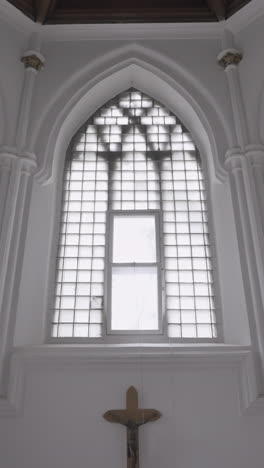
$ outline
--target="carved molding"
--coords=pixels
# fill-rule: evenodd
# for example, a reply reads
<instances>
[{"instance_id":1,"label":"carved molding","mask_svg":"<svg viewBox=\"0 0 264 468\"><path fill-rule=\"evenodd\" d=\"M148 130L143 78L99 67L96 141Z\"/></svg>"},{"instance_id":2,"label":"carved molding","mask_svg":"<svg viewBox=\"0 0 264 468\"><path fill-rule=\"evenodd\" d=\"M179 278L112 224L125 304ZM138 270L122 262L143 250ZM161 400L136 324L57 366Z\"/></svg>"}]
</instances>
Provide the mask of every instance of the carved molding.
<instances>
[{"instance_id":1,"label":"carved molding","mask_svg":"<svg viewBox=\"0 0 264 468\"><path fill-rule=\"evenodd\" d=\"M38 72L39 71L44 67L45 61L44 57L40 54L38 52L32 51L28 51L28 52L24 54L21 58L21 61L24 65L26 69L32 69Z\"/></svg>"},{"instance_id":2,"label":"carved molding","mask_svg":"<svg viewBox=\"0 0 264 468\"><path fill-rule=\"evenodd\" d=\"M3 168L10 169L14 163L21 163L21 172L29 174L27 175L32 175L35 171L37 167L36 157L34 153L27 153L25 152L19 156L16 148L1 147L0 150L0 169Z\"/></svg>"},{"instance_id":3,"label":"carved molding","mask_svg":"<svg viewBox=\"0 0 264 468\"><path fill-rule=\"evenodd\" d=\"M60 347L49 345L19 348L14 349L11 358L11 363L8 392L5 398L0 399L0 417L12 417L22 415L24 408L25 387L28 374L36 369L53 369L60 370L73 368L90 369L103 369L110 366L114 369L123 367L127 369L138 365L138 358L139 352L145 368L167 368L174 372L183 369L197 371L201 369L216 370L230 369L236 377L238 393L238 412L243 413L257 403L259 409L264 410L264 399L259 397L256 381L254 361L254 355L249 346L224 345L208 346L198 346L182 348L171 346L160 347L118 348L103 346L96 347L92 345L84 348L77 347Z\"/></svg>"},{"instance_id":4,"label":"carved molding","mask_svg":"<svg viewBox=\"0 0 264 468\"><path fill-rule=\"evenodd\" d=\"M243 151L239 148L232 148L227 151L225 157L225 167L227 170L242 169L243 161L247 161L254 167L264 167L264 145L256 145L252 144L246 146L245 151Z\"/></svg>"},{"instance_id":5,"label":"carved molding","mask_svg":"<svg viewBox=\"0 0 264 468\"><path fill-rule=\"evenodd\" d=\"M239 147L229 149L226 153L225 158L225 167L228 172L235 170L241 170L243 165L243 161L245 157L244 153L243 153Z\"/></svg>"},{"instance_id":6,"label":"carved molding","mask_svg":"<svg viewBox=\"0 0 264 468\"><path fill-rule=\"evenodd\" d=\"M253 168L259 168L263 169L264 165L264 146L262 145L255 145L251 144L253 145L248 145L246 155L247 158L250 162Z\"/></svg>"},{"instance_id":7,"label":"carved molding","mask_svg":"<svg viewBox=\"0 0 264 468\"><path fill-rule=\"evenodd\" d=\"M29 175L33 175L36 170L37 166L36 157L34 153L24 153L21 155L22 165L22 172L27 174Z\"/></svg>"},{"instance_id":8,"label":"carved molding","mask_svg":"<svg viewBox=\"0 0 264 468\"><path fill-rule=\"evenodd\" d=\"M230 66L236 67L241 61L243 57L242 53L236 49L230 48L231 49L226 49L219 54L217 58L217 60L220 66L226 69Z\"/></svg>"},{"instance_id":9,"label":"carved molding","mask_svg":"<svg viewBox=\"0 0 264 468\"><path fill-rule=\"evenodd\" d=\"M17 158L16 154L13 153L8 151L8 149L4 150L1 150L0 148L0 169L4 168L9 169L11 168L13 163Z\"/></svg>"},{"instance_id":10,"label":"carved molding","mask_svg":"<svg viewBox=\"0 0 264 468\"><path fill-rule=\"evenodd\" d=\"M81 126L87 111L88 101L95 108L102 105L102 92L99 88L101 79L106 81L103 89L107 89L107 96L105 102L113 96L117 87L131 86L131 78L135 87L146 81L151 84L152 94L156 92L160 100L173 104L175 113L182 109L181 114L186 126L196 137L197 145L201 144L210 160L213 154L213 169L218 180L224 181L227 175L223 165L222 156L217 152L214 129L204 113L205 106L209 106L215 113L215 122L219 125L227 141L226 146L233 141L232 132L221 109L215 103L215 99L210 96L204 87L200 83L195 87L196 91L193 95L193 84L186 76L183 68L176 66L174 61L140 44L130 43L117 48L111 56L104 54L88 64L78 76L68 84L64 96L71 96L71 99L61 99L61 88L54 96L53 101L50 105L43 108L32 133L30 146L35 149L40 145L44 152L37 176L40 184L50 181L57 170L61 171L61 166L64 162L63 156L67 148L63 145L75 132L79 121ZM203 105L196 100L198 95L203 96ZM201 124L205 129L197 131Z\"/></svg>"}]
</instances>

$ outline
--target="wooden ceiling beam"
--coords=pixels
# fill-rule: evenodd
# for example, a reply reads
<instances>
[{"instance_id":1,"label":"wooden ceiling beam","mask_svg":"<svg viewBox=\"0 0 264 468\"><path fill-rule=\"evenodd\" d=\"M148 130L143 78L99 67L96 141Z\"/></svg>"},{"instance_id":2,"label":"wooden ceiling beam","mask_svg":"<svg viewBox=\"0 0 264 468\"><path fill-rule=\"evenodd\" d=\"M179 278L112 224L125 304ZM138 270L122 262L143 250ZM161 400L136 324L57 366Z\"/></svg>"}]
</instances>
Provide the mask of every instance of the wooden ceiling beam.
<instances>
[{"instance_id":1,"label":"wooden ceiling beam","mask_svg":"<svg viewBox=\"0 0 264 468\"><path fill-rule=\"evenodd\" d=\"M216 16L219 21L226 19L226 9L225 0L206 0L207 4L210 9Z\"/></svg>"},{"instance_id":2,"label":"wooden ceiling beam","mask_svg":"<svg viewBox=\"0 0 264 468\"><path fill-rule=\"evenodd\" d=\"M57 0L35 0L35 2L36 22L38 22L42 24L44 24L48 16L49 15L53 12L56 6Z\"/></svg>"}]
</instances>

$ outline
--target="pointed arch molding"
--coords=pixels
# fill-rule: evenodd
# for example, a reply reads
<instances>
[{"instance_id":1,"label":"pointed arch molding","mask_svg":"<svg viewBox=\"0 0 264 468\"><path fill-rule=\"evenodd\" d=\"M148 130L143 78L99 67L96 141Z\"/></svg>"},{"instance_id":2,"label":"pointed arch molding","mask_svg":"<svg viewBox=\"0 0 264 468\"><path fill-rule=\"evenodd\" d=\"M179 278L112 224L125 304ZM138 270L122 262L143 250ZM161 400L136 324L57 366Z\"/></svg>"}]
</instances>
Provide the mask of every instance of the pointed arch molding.
<instances>
[{"instance_id":1,"label":"pointed arch molding","mask_svg":"<svg viewBox=\"0 0 264 468\"><path fill-rule=\"evenodd\" d=\"M194 76L170 59L152 50L136 44L130 44L97 59L91 63L64 83L57 94L48 102L47 107L43 109L42 116L32 133L31 150L39 155L39 170L37 176L43 184L55 176L59 168L63 163L67 147L73 135L94 111L117 94L132 86L144 92L162 103L178 116L191 133L196 144L208 167L209 173L222 181L226 175L223 158L227 148L231 146L232 137L229 130L214 98L202 84L198 82ZM41 152L41 148L45 148L45 152Z\"/></svg>"}]
</instances>

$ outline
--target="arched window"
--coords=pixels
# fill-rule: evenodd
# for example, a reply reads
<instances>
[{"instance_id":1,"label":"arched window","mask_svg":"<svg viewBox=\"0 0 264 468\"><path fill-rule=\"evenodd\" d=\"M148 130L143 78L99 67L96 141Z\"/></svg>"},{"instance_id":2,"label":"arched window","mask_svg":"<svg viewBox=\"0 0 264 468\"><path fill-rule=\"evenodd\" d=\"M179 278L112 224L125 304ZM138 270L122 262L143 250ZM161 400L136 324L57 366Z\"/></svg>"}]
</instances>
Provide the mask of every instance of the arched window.
<instances>
[{"instance_id":1,"label":"arched window","mask_svg":"<svg viewBox=\"0 0 264 468\"><path fill-rule=\"evenodd\" d=\"M212 271L204 179L200 157L188 132L174 114L155 100L134 89L130 89L111 100L94 114L75 135L68 150L65 166L57 266L57 277L52 328L52 338L94 338L118 334L128 335L143 334L182 339L217 339Z\"/></svg>"}]
</instances>

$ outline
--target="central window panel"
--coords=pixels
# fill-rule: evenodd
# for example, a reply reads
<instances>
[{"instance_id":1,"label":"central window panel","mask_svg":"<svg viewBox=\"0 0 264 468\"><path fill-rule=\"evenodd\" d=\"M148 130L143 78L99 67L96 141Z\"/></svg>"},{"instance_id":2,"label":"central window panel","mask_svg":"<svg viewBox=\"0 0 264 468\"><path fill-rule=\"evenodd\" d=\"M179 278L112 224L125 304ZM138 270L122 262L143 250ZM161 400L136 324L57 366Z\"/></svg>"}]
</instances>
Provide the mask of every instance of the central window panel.
<instances>
[{"instance_id":1,"label":"central window panel","mask_svg":"<svg viewBox=\"0 0 264 468\"><path fill-rule=\"evenodd\" d=\"M125 332L134 333L161 333L161 272L159 236L159 213L131 211L132 212L112 212L109 217L110 225L110 239L111 243L109 269L106 276L106 284L109 278L108 294L111 299L106 301L110 306L110 321L108 328L108 333L121 333Z\"/></svg>"}]
</instances>

